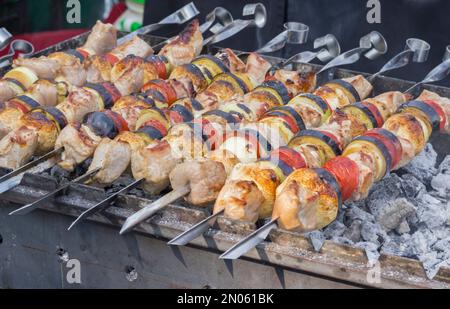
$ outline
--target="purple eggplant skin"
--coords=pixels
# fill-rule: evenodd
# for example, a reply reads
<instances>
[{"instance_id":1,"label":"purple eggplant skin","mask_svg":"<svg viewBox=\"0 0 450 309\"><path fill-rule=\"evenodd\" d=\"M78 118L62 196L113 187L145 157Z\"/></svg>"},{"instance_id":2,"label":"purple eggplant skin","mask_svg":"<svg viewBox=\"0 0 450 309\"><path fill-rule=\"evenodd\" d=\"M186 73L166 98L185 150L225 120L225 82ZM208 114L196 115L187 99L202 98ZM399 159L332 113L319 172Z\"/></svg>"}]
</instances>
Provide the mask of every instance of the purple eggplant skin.
<instances>
[{"instance_id":1,"label":"purple eggplant skin","mask_svg":"<svg viewBox=\"0 0 450 309\"><path fill-rule=\"evenodd\" d=\"M107 137L113 139L120 133L114 122L108 115L102 112L94 112L86 115L83 120L83 124L90 128L94 134L100 137Z\"/></svg>"}]
</instances>

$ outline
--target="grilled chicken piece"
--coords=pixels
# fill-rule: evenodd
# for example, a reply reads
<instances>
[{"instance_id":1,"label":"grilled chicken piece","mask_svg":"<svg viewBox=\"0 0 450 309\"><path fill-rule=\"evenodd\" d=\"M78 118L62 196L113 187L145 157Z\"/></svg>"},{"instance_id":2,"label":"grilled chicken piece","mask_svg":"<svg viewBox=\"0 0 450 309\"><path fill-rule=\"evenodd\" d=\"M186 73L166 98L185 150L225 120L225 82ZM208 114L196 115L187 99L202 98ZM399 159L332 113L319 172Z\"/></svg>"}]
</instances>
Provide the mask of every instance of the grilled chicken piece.
<instances>
[{"instance_id":1,"label":"grilled chicken piece","mask_svg":"<svg viewBox=\"0 0 450 309\"><path fill-rule=\"evenodd\" d=\"M272 212L272 206L275 200L275 190L283 179L275 173L272 163L265 161L261 161L249 164L237 164L228 179L229 179L219 194L215 204L215 213L225 208L225 215L231 219L252 222L256 222L258 218L267 218Z\"/></svg>"},{"instance_id":2,"label":"grilled chicken piece","mask_svg":"<svg viewBox=\"0 0 450 309\"><path fill-rule=\"evenodd\" d=\"M57 164L66 171L74 171L75 166L83 162L92 155L102 139L92 132L90 128L83 125L69 124L62 130L57 139L55 145L55 150L64 147L64 151L61 155L61 161Z\"/></svg>"},{"instance_id":3,"label":"grilled chicken piece","mask_svg":"<svg viewBox=\"0 0 450 309\"><path fill-rule=\"evenodd\" d=\"M237 90L229 83L220 80L218 81L214 81L205 91L201 92L196 96L196 100L201 104L203 108L200 114L206 113L207 112L218 108L222 103L235 100L240 101L243 99L244 92L239 93L235 91Z\"/></svg>"},{"instance_id":4,"label":"grilled chicken piece","mask_svg":"<svg viewBox=\"0 0 450 309\"><path fill-rule=\"evenodd\" d=\"M191 204L199 206L203 206L215 200L221 189L225 183L227 176L224 166L221 163L206 159L199 159L186 161L176 166L170 174L170 182L174 190L187 186L191 187L191 192L185 199Z\"/></svg>"},{"instance_id":5,"label":"grilled chicken piece","mask_svg":"<svg viewBox=\"0 0 450 309\"><path fill-rule=\"evenodd\" d=\"M14 60L13 67L24 67L28 68L34 72L40 79L47 79L54 80L60 72L61 67L60 62L54 59L49 58L44 56L37 58L18 58Z\"/></svg>"},{"instance_id":6,"label":"grilled chicken piece","mask_svg":"<svg viewBox=\"0 0 450 309\"><path fill-rule=\"evenodd\" d=\"M179 163L181 163L181 158L174 158L170 144L166 141L157 141L145 148L140 149L132 153L131 164L133 175L135 179L145 179L145 182L143 186L144 189L151 194L158 194L169 185L169 174L175 167Z\"/></svg>"},{"instance_id":7,"label":"grilled chicken piece","mask_svg":"<svg viewBox=\"0 0 450 309\"><path fill-rule=\"evenodd\" d=\"M322 228L332 222L336 217L338 209L335 207L338 198L336 193L311 169L300 169L293 172L277 190L277 198L275 202L272 217L274 219L278 219L279 226L284 229L305 232Z\"/></svg>"},{"instance_id":8,"label":"grilled chicken piece","mask_svg":"<svg viewBox=\"0 0 450 309\"><path fill-rule=\"evenodd\" d=\"M92 29L91 33L87 39L86 43L84 44L83 49L87 50L90 54L101 55L105 54L109 52L115 48L117 44L117 30L115 26L110 24L105 24L98 20L96 24Z\"/></svg>"},{"instance_id":9,"label":"grilled chicken piece","mask_svg":"<svg viewBox=\"0 0 450 309\"><path fill-rule=\"evenodd\" d=\"M231 49L227 48L219 52L216 56L218 58L229 68L230 72L235 73L244 73L246 69L246 65Z\"/></svg>"},{"instance_id":10,"label":"grilled chicken piece","mask_svg":"<svg viewBox=\"0 0 450 309\"><path fill-rule=\"evenodd\" d=\"M361 75L357 75L352 77L347 78L343 78L343 80L351 84L355 89L358 93L361 99L366 98L372 93L373 87L368 80L364 78L365 77Z\"/></svg>"},{"instance_id":11,"label":"grilled chicken piece","mask_svg":"<svg viewBox=\"0 0 450 309\"><path fill-rule=\"evenodd\" d=\"M163 47L159 54L165 56L173 66L178 66L189 63L191 61L200 54L203 47L203 36L200 30L198 20L194 20L176 37Z\"/></svg>"},{"instance_id":12,"label":"grilled chicken piece","mask_svg":"<svg viewBox=\"0 0 450 309\"><path fill-rule=\"evenodd\" d=\"M94 55L86 59L83 64L86 71L86 77L88 83L92 83L111 82L111 75L112 65L106 60L105 56L98 55Z\"/></svg>"},{"instance_id":13,"label":"grilled chicken piece","mask_svg":"<svg viewBox=\"0 0 450 309\"><path fill-rule=\"evenodd\" d=\"M300 93L309 93L313 92L316 87L316 76L314 72L300 72L284 70L277 70L273 76L273 78L284 83L289 92L290 96L293 97Z\"/></svg>"},{"instance_id":14,"label":"grilled chicken piece","mask_svg":"<svg viewBox=\"0 0 450 309\"><path fill-rule=\"evenodd\" d=\"M150 45L149 45L143 40L137 36L128 41L118 46L109 53L120 61L129 55L133 55L141 58L145 58L153 54L154 52Z\"/></svg>"},{"instance_id":15,"label":"grilled chicken piece","mask_svg":"<svg viewBox=\"0 0 450 309\"><path fill-rule=\"evenodd\" d=\"M145 178L146 182L143 188L152 194L158 193L164 189L169 185L169 175L176 165L186 160L202 157L207 152L206 147L201 138L195 135L191 128L185 124L180 124L171 128L168 135L161 141L156 141L148 146L133 153L132 158L132 171L135 179Z\"/></svg>"},{"instance_id":16,"label":"grilled chicken piece","mask_svg":"<svg viewBox=\"0 0 450 309\"><path fill-rule=\"evenodd\" d=\"M245 72L250 78L254 85L259 85L263 83L266 77L267 72L268 72L271 67L271 64L259 55L256 53L250 53L247 59L246 65Z\"/></svg>"},{"instance_id":17,"label":"grilled chicken piece","mask_svg":"<svg viewBox=\"0 0 450 309\"><path fill-rule=\"evenodd\" d=\"M0 103L2 103L22 93L23 91L19 86L15 85L10 82L9 81L0 79Z\"/></svg>"},{"instance_id":18,"label":"grilled chicken piece","mask_svg":"<svg viewBox=\"0 0 450 309\"><path fill-rule=\"evenodd\" d=\"M128 131L124 131L113 140L104 137L95 151L92 163L89 170L94 170L100 167L100 171L94 176L93 181L99 184L108 185L117 180L130 166L132 153L138 151L146 146L146 142L138 135Z\"/></svg>"},{"instance_id":19,"label":"grilled chicken piece","mask_svg":"<svg viewBox=\"0 0 450 309\"><path fill-rule=\"evenodd\" d=\"M176 92L177 98L181 99L182 98L189 98L193 97L194 93L194 89L192 81L189 79L169 79L168 82Z\"/></svg>"},{"instance_id":20,"label":"grilled chicken piece","mask_svg":"<svg viewBox=\"0 0 450 309\"><path fill-rule=\"evenodd\" d=\"M37 102L42 106L54 106L58 103L61 92L65 92L64 88L66 88L65 85L56 84L46 80L38 80L24 95L31 98ZM23 110L8 105L9 103L13 104L15 99L11 99L6 103L4 108L0 109L0 138L2 138L18 126L20 117L24 114Z\"/></svg>"},{"instance_id":21,"label":"grilled chicken piece","mask_svg":"<svg viewBox=\"0 0 450 309\"><path fill-rule=\"evenodd\" d=\"M100 106L99 101L100 99L97 93L93 90L86 88L81 88L75 87L64 102L58 105L57 107L60 111L64 113L68 123L81 122L85 115L91 112L100 111Z\"/></svg>"},{"instance_id":22,"label":"grilled chicken piece","mask_svg":"<svg viewBox=\"0 0 450 309\"><path fill-rule=\"evenodd\" d=\"M85 84L87 76L85 71L83 65L79 59L69 54L62 52L56 52L48 56L48 59L55 61L59 64L59 70L58 75L54 80L64 81L72 85L77 86L81 86Z\"/></svg>"},{"instance_id":23,"label":"grilled chicken piece","mask_svg":"<svg viewBox=\"0 0 450 309\"><path fill-rule=\"evenodd\" d=\"M133 93L137 93L142 88L144 84L151 80L158 78L158 74L155 68L151 63L147 63L141 58L133 56L127 56L122 60L116 63L113 68L111 72L111 80L123 96Z\"/></svg>"},{"instance_id":24,"label":"grilled chicken piece","mask_svg":"<svg viewBox=\"0 0 450 309\"><path fill-rule=\"evenodd\" d=\"M350 200L359 200L364 198L368 196L370 190L375 181L375 176L376 165L373 157L365 152L361 151L360 152L356 152L346 156L357 164L359 173L358 178L358 187L352 195Z\"/></svg>"},{"instance_id":25,"label":"grilled chicken piece","mask_svg":"<svg viewBox=\"0 0 450 309\"><path fill-rule=\"evenodd\" d=\"M86 72L88 82L93 83L107 82L111 81L111 71L114 67L105 55L94 55L85 60L84 65ZM119 62L127 57L127 56L132 55L139 58L145 58L153 54L153 49L143 40L136 36L136 37L117 47L108 54L108 56Z\"/></svg>"},{"instance_id":26,"label":"grilled chicken piece","mask_svg":"<svg viewBox=\"0 0 450 309\"><path fill-rule=\"evenodd\" d=\"M16 129L7 134L0 142L0 166L6 168L15 169L23 165L31 158L33 154L40 155L46 153L52 149L58 133L58 130L53 122L39 114L32 113L23 115L20 121L21 125Z\"/></svg>"}]
</instances>

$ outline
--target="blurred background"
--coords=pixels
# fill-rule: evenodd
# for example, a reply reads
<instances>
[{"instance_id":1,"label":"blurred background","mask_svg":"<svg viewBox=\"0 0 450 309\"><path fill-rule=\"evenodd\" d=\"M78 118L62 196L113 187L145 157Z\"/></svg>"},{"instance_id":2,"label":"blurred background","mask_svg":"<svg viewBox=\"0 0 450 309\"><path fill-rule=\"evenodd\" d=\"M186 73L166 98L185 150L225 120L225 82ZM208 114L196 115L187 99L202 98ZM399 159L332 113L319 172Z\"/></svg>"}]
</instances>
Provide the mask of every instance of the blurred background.
<instances>
[{"instance_id":1,"label":"blurred background","mask_svg":"<svg viewBox=\"0 0 450 309\"><path fill-rule=\"evenodd\" d=\"M427 64L409 66L392 74L397 77L412 80L419 80L433 67L441 61L446 46L450 44L450 0L379 0L381 4L381 24L368 24L366 17L370 9L366 7L367 0L266 0L253 1L231 0L193 0L201 13L199 20L204 21L204 15L217 6L223 6L231 12L235 18L241 18L243 6L247 3L261 2L266 5L268 12L268 23L263 29L248 29L234 38L223 42L220 45L247 51L255 50L283 30L283 24L288 21L300 21L311 27L309 43L301 46L289 46L276 55L286 57L300 51L312 49L312 43L315 38L330 33L334 34L339 40L344 51L356 47L360 37L373 30L378 30L385 36L389 45L388 55L375 61L364 60L348 68L368 72L376 72L388 58L394 55L404 48L406 38L413 37L424 39L433 46ZM186 4L192 0L79 0L81 4L81 24L67 24L66 16L69 9L66 8L67 0L0 0L0 24L19 37L28 39L34 43L37 49L41 49L89 29L97 19L115 23L119 29L127 31L135 30L142 25L157 22L172 12ZM174 35L181 29L176 27L171 28L167 27L153 34L164 36ZM450 85L448 80L444 85Z\"/></svg>"}]
</instances>

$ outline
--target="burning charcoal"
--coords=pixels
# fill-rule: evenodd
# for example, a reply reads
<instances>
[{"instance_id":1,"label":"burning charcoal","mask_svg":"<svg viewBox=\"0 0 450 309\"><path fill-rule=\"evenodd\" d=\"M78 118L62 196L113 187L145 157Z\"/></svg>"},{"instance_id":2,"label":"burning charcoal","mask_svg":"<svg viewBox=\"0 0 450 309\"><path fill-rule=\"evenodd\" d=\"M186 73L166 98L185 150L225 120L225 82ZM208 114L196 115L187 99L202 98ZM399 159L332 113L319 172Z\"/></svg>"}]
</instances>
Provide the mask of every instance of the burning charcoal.
<instances>
[{"instance_id":1,"label":"burning charcoal","mask_svg":"<svg viewBox=\"0 0 450 309\"><path fill-rule=\"evenodd\" d=\"M436 252L432 251L433 252L428 252L420 256L419 259L421 261L425 271L428 278L428 279L432 280L436 275L439 271L440 267L448 265L446 261L441 261L443 260L439 259Z\"/></svg>"},{"instance_id":2,"label":"burning charcoal","mask_svg":"<svg viewBox=\"0 0 450 309\"><path fill-rule=\"evenodd\" d=\"M331 242L332 241L336 243L346 245L350 245L348 246L354 245L354 242L352 240L345 237L335 237L331 238Z\"/></svg>"},{"instance_id":3,"label":"burning charcoal","mask_svg":"<svg viewBox=\"0 0 450 309\"><path fill-rule=\"evenodd\" d=\"M324 229L324 235L327 239L331 239L333 237L338 237L343 235L346 229L346 226L342 223L338 221L334 221L334 222Z\"/></svg>"},{"instance_id":4,"label":"burning charcoal","mask_svg":"<svg viewBox=\"0 0 450 309\"><path fill-rule=\"evenodd\" d=\"M325 241L325 238L322 232L320 231L314 231L312 232L307 234L307 236L309 239L311 244L316 252L319 252L321 249Z\"/></svg>"},{"instance_id":5,"label":"burning charcoal","mask_svg":"<svg viewBox=\"0 0 450 309\"><path fill-rule=\"evenodd\" d=\"M426 184L426 185L430 183L433 176L437 174L436 164L437 158L437 154L433 148L432 144L427 144L425 150L413 159L410 164L406 165L403 169L412 174L419 180Z\"/></svg>"},{"instance_id":6,"label":"burning charcoal","mask_svg":"<svg viewBox=\"0 0 450 309\"><path fill-rule=\"evenodd\" d=\"M362 223L360 220L355 220L350 226L344 234L344 238L345 237L351 240L352 242L357 243L361 241L361 237Z\"/></svg>"},{"instance_id":7,"label":"burning charcoal","mask_svg":"<svg viewBox=\"0 0 450 309\"><path fill-rule=\"evenodd\" d=\"M346 226L351 226L352 222L355 220L357 220L365 222L375 222L375 217L371 214L362 209L357 203L352 203L352 205L351 203L346 211L345 210L344 222Z\"/></svg>"},{"instance_id":8,"label":"burning charcoal","mask_svg":"<svg viewBox=\"0 0 450 309\"><path fill-rule=\"evenodd\" d=\"M427 193L423 193L416 199L418 207L417 208L417 215L420 221L424 223L428 228L432 229L446 224L448 220L450 213L450 205L448 201L444 203Z\"/></svg>"},{"instance_id":9,"label":"burning charcoal","mask_svg":"<svg viewBox=\"0 0 450 309\"><path fill-rule=\"evenodd\" d=\"M407 221L408 220L403 220L396 229L396 232L401 235L404 234L409 233L411 230L409 225Z\"/></svg>"},{"instance_id":10,"label":"burning charcoal","mask_svg":"<svg viewBox=\"0 0 450 309\"><path fill-rule=\"evenodd\" d=\"M411 174L406 174L402 176L401 186L407 198L412 199L416 197L422 191L426 191L426 188L424 184Z\"/></svg>"},{"instance_id":11,"label":"burning charcoal","mask_svg":"<svg viewBox=\"0 0 450 309\"><path fill-rule=\"evenodd\" d=\"M446 251L450 253L450 234L449 237L445 238L438 241L433 245L433 249L439 251ZM450 230L449 231L450 233Z\"/></svg>"},{"instance_id":12,"label":"burning charcoal","mask_svg":"<svg viewBox=\"0 0 450 309\"><path fill-rule=\"evenodd\" d=\"M50 174L51 176L57 178L59 183L67 181L71 178L71 173L63 169L57 165L52 168L51 167Z\"/></svg>"},{"instance_id":13,"label":"burning charcoal","mask_svg":"<svg viewBox=\"0 0 450 309\"><path fill-rule=\"evenodd\" d=\"M378 260L380 256L380 254L378 250L378 246L373 243L369 242L360 242L355 245L355 246L359 248L364 249L370 265L374 265Z\"/></svg>"},{"instance_id":14,"label":"burning charcoal","mask_svg":"<svg viewBox=\"0 0 450 309\"><path fill-rule=\"evenodd\" d=\"M411 237L409 234L405 234L401 236L395 236L391 237L388 239L386 241L383 245L381 251L382 253L394 255L399 256L407 257L409 258L414 257L414 253L413 253L410 245L411 241Z\"/></svg>"},{"instance_id":15,"label":"burning charcoal","mask_svg":"<svg viewBox=\"0 0 450 309\"><path fill-rule=\"evenodd\" d=\"M388 199L392 200L402 195L402 191L401 187L402 179L398 175L394 174L389 174L391 175L386 176L383 180L375 184L372 189L369 195L368 200L384 200Z\"/></svg>"},{"instance_id":16,"label":"burning charcoal","mask_svg":"<svg viewBox=\"0 0 450 309\"><path fill-rule=\"evenodd\" d=\"M438 174L437 176L433 177L431 181L431 185L437 192L440 197L446 198L450 197L450 172L449 170L449 174Z\"/></svg>"},{"instance_id":17,"label":"burning charcoal","mask_svg":"<svg viewBox=\"0 0 450 309\"><path fill-rule=\"evenodd\" d=\"M433 233L427 229L423 229L416 232L412 235L410 240L409 245L411 248L412 252L415 257L419 257L425 254L430 251L430 247L437 241L437 239Z\"/></svg>"},{"instance_id":18,"label":"burning charcoal","mask_svg":"<svg viewBox=\"0 0 450 309\"><path fill-rule=\"evenodd\" d=\"M380 210L380 212L377 217L377 220L383 229L388 232L397 229L404 220L408 217L415 213L415 207L409 202L404 198L399 198L387 204L384 208Z\"/></svg>"},{"instance_id":19,"label":"burning charcoal","mask_svg":"<svg viewBox=\"0 0 450 309\"><path fill-rule=\"evenodd\" d=\"M364 222L362 224L361 235L362 239L368 242L370 242L374 244L378 247L382 244L387 237L388 237L386 233L381 227L378 223Z\"/></svg>"}]
</instances>

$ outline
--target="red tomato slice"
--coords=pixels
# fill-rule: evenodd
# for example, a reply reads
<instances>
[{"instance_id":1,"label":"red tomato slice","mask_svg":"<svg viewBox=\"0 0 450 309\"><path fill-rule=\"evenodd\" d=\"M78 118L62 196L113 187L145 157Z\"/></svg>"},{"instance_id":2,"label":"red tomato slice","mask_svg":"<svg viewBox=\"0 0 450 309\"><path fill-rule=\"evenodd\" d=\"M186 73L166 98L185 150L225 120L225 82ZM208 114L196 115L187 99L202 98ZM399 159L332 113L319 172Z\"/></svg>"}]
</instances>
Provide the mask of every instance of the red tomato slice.
<instances>
[{"instance_id":1,"label":"red tomato slice","mask_svg":"<svg viewBox=\"0 0 450 309\"><path fill-rule=\"evenodd\" d=\"M108 62L113 66L118 62L121 60L116 56L110 53L107 53L105 57Z\"/></svg>"},{"instance_id":2,"label":"red tomato slice","mask_svg":"<svg viewBox=\"0 0 450 309\"><path fill-rule=\"evenodd\" d=\"M306 168L307 166L306 162L302 155L296 151L288 147L281 147L272 152L271 156L277 156L292 168L297 169Z\"/></svg>"},{"instance_id":3,"label":"red tomato slice","mask_svg":"<svg viewBox=\"0 0 450 309\"><path fill-rule=\"evenodd\" d=\"M101 85L104 87L111 96L114 102L117 102L122 96L122 95L119 91L113 84L109 83L102 83Z\"/></svg>"},{"instance_id":4,"label":"red tomato slice","mask_svg":"<svg viewBox=\"0 0 450 309\"><path fill-rule=\"evenodd\" d=\"M115 125L119 132L119 133L125 131L129 131L128 125L124 118L121 115L110 110L105 110L104 113L110 117L113 121Z\"/></svg>"},{"instance_id":5,"label":"red tomato slice","mask_svg":"<svg viewBox=\"0 0 450 309\"><path fill-rule=\"evenodd\" d=\"M30 108L24 103L14 99L8 101L6 105L9 107L14 108L19 110L24 114L28 113L30 110Z\"/></svg>"},{"instance_id":6,"label":"red tomato slice","mask_svg":"<svg viewBox=\"0 0 450 309\"><path fill-rule=\"evenodd\" d=\"M348 200L352 195L358 188L359 182L359 169L357 164L352 160L345 156L341 156L333 159L329 161L324 165L324 169L325 169L334 175L339 184L341 189L342 197L343 201Z\"/></svg>"},{"instance_id":7,"label":"red tomato slice","mask_svg":"<svg viewBox=\"0 0 450 309\"><path fill-rule=\"evenodd\" d=\"M90 55L91 54L87 51L81 48L78 48L77 50L85 59L89 57Z\"/></svg>"},{"instance_id":8,"label":"red tomato slice","mask_svg":"<svg viewBox=\"0 0 450 309\"><path fill-rule=\"evenodd\" d=\"M177 99L177 95L173 87L166 82L162 80L153 80L149 82L142 88L143 93L150 89L152 89L160 92L165 98L170 107Z\"/></svg>"},{"instance_id":9,"label":"red tomato slice","mask_svg":"<svg viewBox=\"0 0 450 309\"><path fill-rule=\"evenodd\" d=\"M291 131L295 134L299 132L300 130L295 120L290 116L280 111L277 111L277 113L272 113L269 111L262 119L273 117L283 119L288 125Z\"/></svg>"},{"instance_id":10,"label":"red tomato slice","mask_svg":"<svg viewBox=\"0 0 450 309\"><path fill-rule=\"evenodd\" d=\"M150 120L146 122L140 127L149 126L151 126L158 130L162 135L162 136L166 136L168 132L165 126L158 121L156 120Z\"/></svg>"},{"instance_id":11,"label":"red tomato slice","mask_svg":"<svg viewBox=\"0 0 450 309\"><path fill-rule=\"evenodd\" d=\"M444 111L440 105L434 101L432 100L424 100L423 102L427 104L433 108L439 115L441 120L440 122L439 129L442 130L444 129L447 121L446 115Z\"/></svg>"}]
</instances>

